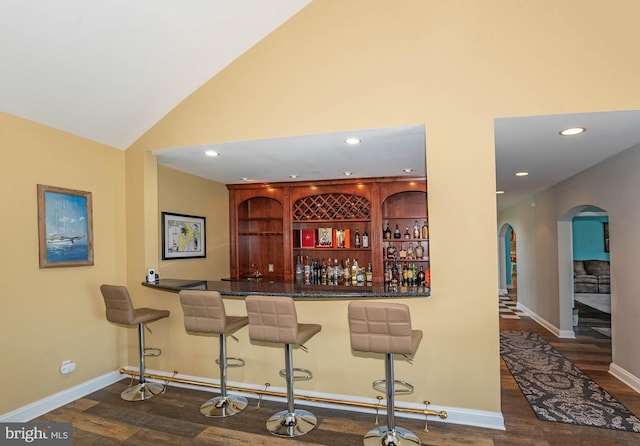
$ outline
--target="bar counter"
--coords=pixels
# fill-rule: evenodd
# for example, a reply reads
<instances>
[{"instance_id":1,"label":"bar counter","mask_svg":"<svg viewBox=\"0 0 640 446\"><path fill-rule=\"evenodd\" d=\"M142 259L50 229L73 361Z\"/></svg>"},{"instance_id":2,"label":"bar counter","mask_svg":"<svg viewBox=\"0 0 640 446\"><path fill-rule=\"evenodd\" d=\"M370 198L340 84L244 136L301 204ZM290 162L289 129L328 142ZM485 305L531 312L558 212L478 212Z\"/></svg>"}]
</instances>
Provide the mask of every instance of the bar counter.
<instances>
[{"instance_id":1,"label":"bar counter","mask_svg":"<svg viewBox=\"0 0 640 446\"><path fill-rule=\"evenodd\" d=\"M176 293L184 289L197 289L217 291L222 295L228 297L245 297L249 295L286 296L296 299L351 299L396 298L427 297L431 294L429 288L421 286L406 287L400 286L394 287L388 284L376 283L369 285L301 285L289 282L272 281L267 279L257 279L223 280L219 281L172 279L168 278L158 280L154 282L142 282L142 285L152 288Z\"/></svg>"}]
</instances>

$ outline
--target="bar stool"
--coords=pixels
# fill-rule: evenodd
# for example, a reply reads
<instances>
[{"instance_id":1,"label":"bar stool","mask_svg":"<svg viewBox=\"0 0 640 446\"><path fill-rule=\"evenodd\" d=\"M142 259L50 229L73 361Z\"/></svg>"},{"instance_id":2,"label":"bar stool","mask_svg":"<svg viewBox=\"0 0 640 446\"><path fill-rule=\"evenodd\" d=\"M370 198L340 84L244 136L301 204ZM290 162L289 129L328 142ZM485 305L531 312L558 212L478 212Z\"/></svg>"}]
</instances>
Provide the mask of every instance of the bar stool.
<instances>
[{"instance_id":1,"label":"bar stool","mask_svg":"<svg viewBox=\"0 0 640 446\"><path fill-rule=\"evenodd\" d=\"M215 291L191 290L182 290L179 294L180 302L184 312L184 322L185 328L188 332L217 334L219 338L219 357L217 361L220 369L220 395L210 399L201 405L200 412L206 417L226 417L234 415L245 409L248 404L247 399L241 396L227 395L227 367L236 367L244 365L244 361L238 358L227 357L226 338L230 336L237 340L232 334L248 324L248 318L244 316L227 316L222 298L219 292ZM229 364L227 360L234 360L234 364Z\"/></svg>"},{"instance_id":2,"label":"bar stool","mask_svg":"<svg viewBox=\"0 0 640 446\"><path fill-rule=\"evenodd\" d=\"M377 302L351 301L348 307L348 313L351 347L354 351L385 354L385 380L378 380L373 383L375 389L386 393L387 399L387 426L377 427L369 431L364 437L364 446L384 445L388 446L421 445L419 438L409 430L395 426L394 411L394 394L399 393L410 393L414 390L411 384L401 381L394 381L393 354L413 355L416 351L424 334L419 330L412 330L409 308L406 304ZM395 384L402 385L401 389L395 390Z\"/></svg>"},{"instance_id":3,"label":"bar stool","mask_svg":"<svg viewBox=\"0 0 640 446\"><path fill-rule=\"evenodd\" d=\"M146 400L164 391L165 387L157 383L147 382L145 378L145 356L157 356L161 355L161 350L156 348L145 348L144 333L145 326L150 331L146 324L169 316L170 312L166 310L160 310L148 308L138 308L134 309L127 288L122 286L102 284L100 288L105 303L107 320L114 323L132 326L137 324L138 330L139 358L139 383L124 390L121 394L121 398L128 401L141 401Z\"/></svg>"},{"instance_id":4,"label":"bar stool","mask_svg":"<svg viewBox=\"0 0 640 446\"><path fill-rule=\"evenodd\" d=\"M312 378L312 373L307 369L293 368L292 355L292 345L299 345L303 350L307 351L303 344L316 334L321 331L321 326L317 324L304 324L298 323L294 300L288 297L247 296L245 300L249 322L249 336L251 340L256 341L284 344L285 354L285 369L280 371L280 375L286 379L287 387L287 409L271 416L266 423L267 430L274 435L282 437L295 437L303 435L314 429L318 423L315 415L308 411L294 409L293 380L307 380ZM302 374L294 375L294 371Z\"/></svg>"}]
</instances>

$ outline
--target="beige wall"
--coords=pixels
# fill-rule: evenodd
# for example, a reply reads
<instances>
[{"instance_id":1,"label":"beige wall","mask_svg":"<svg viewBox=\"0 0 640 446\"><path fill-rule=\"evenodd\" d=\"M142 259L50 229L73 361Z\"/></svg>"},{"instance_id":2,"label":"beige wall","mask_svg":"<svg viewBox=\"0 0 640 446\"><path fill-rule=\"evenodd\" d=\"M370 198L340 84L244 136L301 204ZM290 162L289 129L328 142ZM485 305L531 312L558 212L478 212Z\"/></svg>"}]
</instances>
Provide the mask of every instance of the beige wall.
<instances>
[{"instance_id":1,"label":"beige wall","mask_svg":"<svg viewBox=\"0 0 640 446\"><path fill-rule=\"evenodd\" d=\"M3 253L1 263L3 288L0 298L0 351L2 355L0 414L6 413L114 370L127 363L124 353L126 338L124 330L109 324L104 317L104 305L98 287L103 282L124 283L126 253L124 219L124 152L79 138L0 112L0 148L3 164L0 186L2 193L0 244ZM36 184L42 184L92 192L95 264L91 266L39 269ZM70 375L60 375L59 366L67 358L77 362L77 370Z\"/></svg>"},{"instance_id":2,"label":"beige wall","mask_svg":"<svg viewBox=\"0 0 640 446\"><path fill-rule=\"evenodd\" d=\"M189 97L131 148L135 152L156 148L344 130L422 123L426 125L433 291L430 300L410 301L417 328L425 330L425 340L412 367L403 367L401 377L416 384L416 393L407 399L418 402L427 396L434 404L500 412L495 227L496 223L493 124L495 117L633 108L640 98L634 87L639 62L627 56L633 53L636 41L633 19L640 7L635 1L617 2L617 9L597 1L478 2L327 0L313 3ZM345 303L301 303L302 316L328 325L313 342L312 355L303 355L304 360L318 364L317 378L304 386L320 391L372 396L368 382L380 373L378 362L365 363L348 351L345 322L335 315L344 314ZM267 361L266 367L245 367L243 380L259 384L281 364L277 355L272 359L247 347L248 360ZM147 296L150 301L167 299L159 294ZM153 245L135 248L156 253ZM358 370L345 379L343 370Z\"/></svg>"}]
</instances>

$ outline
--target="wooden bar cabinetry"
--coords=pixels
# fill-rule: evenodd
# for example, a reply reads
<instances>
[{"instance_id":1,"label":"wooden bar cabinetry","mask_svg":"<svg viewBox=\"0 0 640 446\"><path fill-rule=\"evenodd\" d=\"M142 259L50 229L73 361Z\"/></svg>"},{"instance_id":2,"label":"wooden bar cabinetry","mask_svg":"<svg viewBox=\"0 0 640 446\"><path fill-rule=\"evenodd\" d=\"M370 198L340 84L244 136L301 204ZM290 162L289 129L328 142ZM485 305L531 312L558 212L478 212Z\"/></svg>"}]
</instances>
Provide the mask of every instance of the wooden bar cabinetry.
<instances>
[{"instance_id":1,"label":"wooden bar cabinetry","mask_svg":"<svg viewBox=\"0 0 640 446\"><path fill-rule=\"evenodd\" d=\"M322 262L331 262L357 259L360 269L372 264L373 282L383 282L386 251L386 243L383 238L383 223L397 224L404 230L405 225L412 228L416 219L422 225L428 218L425 180L400 177L277 183L273 184L229 185L230 227L230 266L231 278L237 279L255 276L257 271L264 279L294 281L296 260L300 256ZM349 235L342 247L334 240L336 229ZM318 235L318 229L330 230L331 238L320 242ZM420 239L421 243L425 244L425 258L418 262L428 268L428 240ZM360 248L355 246L356 230L360 237ZM368 237L368 248L363 245L365 233Z\"/></svg>"}]
</instances>

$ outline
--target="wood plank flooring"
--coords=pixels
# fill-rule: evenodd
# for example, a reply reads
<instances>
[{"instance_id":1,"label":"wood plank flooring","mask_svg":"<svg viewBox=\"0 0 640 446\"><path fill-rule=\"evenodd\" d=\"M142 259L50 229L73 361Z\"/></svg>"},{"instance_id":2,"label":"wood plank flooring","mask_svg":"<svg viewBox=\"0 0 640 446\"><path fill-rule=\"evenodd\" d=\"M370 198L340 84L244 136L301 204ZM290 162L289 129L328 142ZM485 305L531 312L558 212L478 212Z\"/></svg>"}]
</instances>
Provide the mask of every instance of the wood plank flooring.
<instances>
[{"instance_id":1,"label":"wood plank flooring","mask_svg":"<svg viewBox=\"0 0 640 446\"><path fill-rule=\"evenodd\" d=\"M309 434L295 439L280 439L266 432L264 423L271 414L287 407L284 403L262 401L260 409L256 409L257 400L250 400L249 408L236 416L223 419L207 418L199 414L199 405L210 396L206 392L170 387L165 395L143 402L130 403L121 400L119 395L129 380L124 380L48 413L32 421L73 422L74 446L93 445L245 445L362 445L362 435L374 426L375 415L316 408L309 408L318 416L319 426ZM396 417L397 425L411 430L418 435L424 445L475 445L482 446L569 445L573 446L640 445L640 433L633 433L539 421L531 409L505 365L501 360L502 408L505 419L506 431L470 427L429 420L429 432L423 432L424 421ZM638 416L640 416L640 395L607 373L611 357L611 344L608 338L580 324L576 340L558 339L530 318L501 319L500 328L504 330L524 330L538 333L584 372ZM382 425L385 419L384 414L381 418Z\"/></svg>"}]
</instances>

